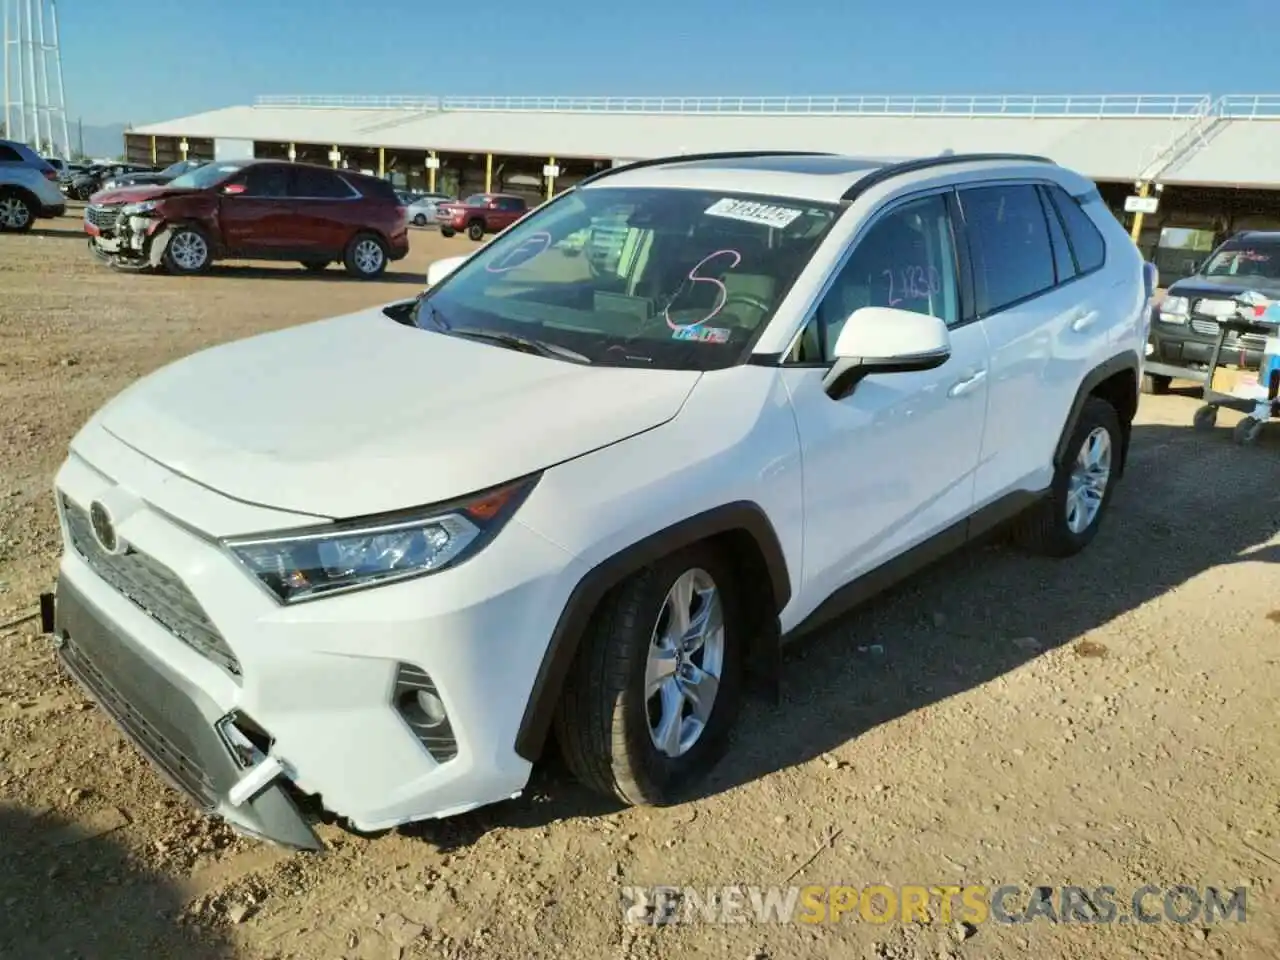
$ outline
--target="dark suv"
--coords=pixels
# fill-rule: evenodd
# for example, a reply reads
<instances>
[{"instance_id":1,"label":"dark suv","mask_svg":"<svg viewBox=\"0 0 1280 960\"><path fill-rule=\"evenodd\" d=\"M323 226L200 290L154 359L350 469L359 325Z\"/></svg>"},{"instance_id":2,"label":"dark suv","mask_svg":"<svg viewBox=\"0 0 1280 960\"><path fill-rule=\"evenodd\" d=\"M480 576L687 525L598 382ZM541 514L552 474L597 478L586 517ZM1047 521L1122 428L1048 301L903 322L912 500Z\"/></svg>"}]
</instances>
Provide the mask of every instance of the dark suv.
<instances>
[{"instance_id":1,"label":"dark suv","mask_svg":"<svg viewBox=\"0 0 1280 960\"><path fill-rule=\"evenodd\" d=\"M1204 378L1209 359L1221 333L1219 319L1231 310L1234 298L1251 290L1271 300L1280 299L1280 232L1249 231L1235 234L1216 249L1193 274L1169 286L1152 324L1145 389L1156 394L1167 391L1173 377ZM1250 334L1239 336L1230 334L1224 348L1237 358L1243 357L1245 367L1258 368L1265 350L1265 336Z\"/></svg>"},{"instance_id":2,"label":"dark suv","mask_svg":"<svg viewBox=\"0 0 1280 960\"><path fill-rule=\"evenodd\" d=\"M128 187L95 195L84 215L91 251L114 265L139 268L163 267L173 273L188 274L204 271L214 260L225 258L298 261L309 270L321 271L334 261L342 262L350 275L366 279L380 277L389 262L404 258L409 249L405 210L390 183L374 176L302 164L272 161L209 162L161 186Z\"/></svg>"}]
</instances>

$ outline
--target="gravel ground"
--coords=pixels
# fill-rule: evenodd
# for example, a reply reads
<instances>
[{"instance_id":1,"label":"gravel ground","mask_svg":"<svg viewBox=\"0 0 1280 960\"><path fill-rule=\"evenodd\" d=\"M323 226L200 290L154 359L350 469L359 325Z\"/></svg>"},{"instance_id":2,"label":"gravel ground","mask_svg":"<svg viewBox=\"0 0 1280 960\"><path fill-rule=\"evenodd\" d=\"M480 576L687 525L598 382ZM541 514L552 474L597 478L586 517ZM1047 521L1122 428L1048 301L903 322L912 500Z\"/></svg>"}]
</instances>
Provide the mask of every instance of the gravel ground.
<instances>
[{"instance_id":1,"label":"gravel ground","mask_svg":"<svg viewBox=\"0 0 1280 960\"><path fill-rule=\"evenodd\" d=\"M1276 703L1280 685L1280 427L1254 450L1232 445L1226 416L1216 432L1198 435L1188 427L1197 402L1188 394L1142 400L1129 474L1102 532L1086 555L1064 563L1028 559L997 545L971 549L922 575L787 655L782 703L752 702L742 716L735 749L696 800L670 809L616 809L576 788L552 758L523 798L458 818L366 839L324 826L325 856L291 855L243 838L190 812L59 672L34 622L0 627L0 953L11 958L539 958L780 957L979 958L1274 957L1279 953L1280 789ZM224 266L198 279L116 274L91 261L72 217L25 237L0 236L0 625L29 610L54 576L58 547L49 485L70 437L92 411L136 377L204 346L413 294L432 258L470 248L468 240L415 232L413 255L379 284L308 275L296 266ZM934 909L929 922L872 924L852 913L833 925L694 922L657 927L624 923L619 896L624 885L783 885L1112 885L1122 901L1142 885L1247 888L1246 923L954 924Z\"/></svg>"}]
</instances>

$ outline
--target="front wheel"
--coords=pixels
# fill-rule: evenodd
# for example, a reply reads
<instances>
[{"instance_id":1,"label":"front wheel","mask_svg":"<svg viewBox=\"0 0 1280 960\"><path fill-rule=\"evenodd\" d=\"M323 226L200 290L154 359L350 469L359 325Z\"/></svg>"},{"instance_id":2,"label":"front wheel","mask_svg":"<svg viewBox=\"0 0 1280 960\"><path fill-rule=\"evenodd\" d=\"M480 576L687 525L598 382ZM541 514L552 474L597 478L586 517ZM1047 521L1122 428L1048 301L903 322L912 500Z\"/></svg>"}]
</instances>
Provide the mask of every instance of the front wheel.
<instances>
[{"instance_id":1,"label":"front wheel","mask_svg":"<svg viewBox=\"0 0 1280 960\"><path fill-rule=\"evenodd\" d=\"M362 279L373 279L378 277L385 271L388 261L388 255L385 243L377 236L367 233L356 235L349 243L344 256L344 265L349 275Z\"/></svg>"},{"instance_id":2,"label":"front wheel","mask_svg":"<svg viewBox=\"0 0 1280 960\"><path fill-rule=\"evenodd\" d=\"M34 212L30 203L24 196L15 191L0 191L0 231L15 232L24 232L30 229L35 219Z\"/></svg>"},{"instance_id":3,"label":"front wheel","mask_svg":"<svg viewBox=\"0 0 1280 960\"><path fill-rule=\"evenodd\" d=\"M421 227L426 225L427 221L424 214L419 213L414 216L412 223L416 226Z\"/></svg>"},{"instance_id":4,"label":"front wheel","mask_svg":"<svg viewBox=\"0 0 1280 960\"><path fill-rule=\"evenodd\" d=\"M441 227L440 230L441 235L446 238L450 238L456 235L456 231L449 227Z\"/></svg>"},{"instance_id":5,"label":"front wheel","mask_svg":"<svg viewBox=\"0 0 1280 960\"><path fill-rule=\"evenodd\" d=\"M482 240L485 234L485 228L483 222L479 221L474 221L468 225L467 232L469 238L474 241L478 242Z\"/></svg>"},{"instance_id":6,"label":"front wheel","mask_svg":"<svg viewBox=\"0 0 1280 960\"><path fill-rule=\"evenodd\" d=\"M556 737L570 769L585 786L629 804L660 804L678 800L683 791L706 774L724 752L741 702L742 651L736 586L731 568L710 545L702 544L682 550L634 574L609 593L594 614L569 677L556 720Z\"/></svg>"},{"instance_id":7,"label":"front wheel","mask_svg":"<svg viewBox=\"0 0 1280 960\"><path fill-rule=\"evenodd\" d=\"M197 274L207 269L211 260L211 253L208 239L201 229L192 226L181 226L173 228L163 255L163 264L169 272L176 274Z\"/></svg>"},{"instance_id":8,"label":"front wheel","mask_svg":"<svg viewBox=\"0 0 1280 960\"><path fill-rule=\"evenodd\" d=\"M1023 547L1033 552L1054 557L1067 557L1080 552L1092 541L1100 526L1120 463L1122 436L1120 421L1114 408L1099 397L1091 396L1086 399L1068 443L1062 463L1057 466L1048 496L1021 518L1014 530L1014 539Z\"/></svg>"}]
</instances>

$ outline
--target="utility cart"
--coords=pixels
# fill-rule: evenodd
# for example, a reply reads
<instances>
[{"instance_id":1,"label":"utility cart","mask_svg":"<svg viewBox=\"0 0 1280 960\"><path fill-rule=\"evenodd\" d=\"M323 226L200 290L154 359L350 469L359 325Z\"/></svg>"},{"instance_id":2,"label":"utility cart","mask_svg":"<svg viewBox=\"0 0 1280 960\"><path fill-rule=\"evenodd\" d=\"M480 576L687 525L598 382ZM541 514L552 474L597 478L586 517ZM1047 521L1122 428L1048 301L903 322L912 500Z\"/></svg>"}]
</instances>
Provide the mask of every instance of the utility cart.
<instances>
[{"instance_id":1,"label":"utility cart","mask_svg":"<svg viewBox=\"0 0 1280 960\"><path fill-rule=\"evenodd\" d=\"M1280 417L1280 302L1269 305L1255 295L1246 295L1234 302L1234 310L1218 318L1219 330L1218 339L1209 361L1203 392L1204 405L1195 412L1193 424L1197 430L1210 430L1216 425L1218 410L1224 406L1247 415L1233 428L1233 439L1242 446L1256 443L1264 426ZM1259 340L1265 345L1260 370L1248 370L1243 362L1246 350L1256 350Z\"/></svg>"}]
</instances>

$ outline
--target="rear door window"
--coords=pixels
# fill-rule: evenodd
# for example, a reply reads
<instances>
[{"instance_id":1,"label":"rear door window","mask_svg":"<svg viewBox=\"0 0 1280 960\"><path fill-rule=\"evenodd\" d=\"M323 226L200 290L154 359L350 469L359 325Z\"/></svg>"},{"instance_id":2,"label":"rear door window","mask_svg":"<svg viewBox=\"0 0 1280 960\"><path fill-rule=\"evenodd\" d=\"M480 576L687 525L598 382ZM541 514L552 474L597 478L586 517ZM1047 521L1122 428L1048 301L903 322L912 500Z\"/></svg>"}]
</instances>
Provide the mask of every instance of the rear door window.
<instances>
[{"instance_id":1,"label":"rear door window","mask_svg":"<svg viewBox=\"0 0 1280 960\"><path fill-rule=\"evenodd\" d=\"M1035 187L1026 183L962 189L959 193L972 253L976 304L979 315L988 315L1047 291L1055 285L1054 257L1047 220Z\"/></svg>"},{"instance_id":2,"label":"rear door window","mask_svg":"<svg viewBox=\"0 0 1280 960\"><path fill-rule=\"evenodd\" d=\"M352 189L337 175L323 170L301 167L294 171L294 179L293 196L302 199L343 199L352 197Z\"/></svg>"},{"instance_id":3,"label":"rear door window","mask_svg":"<svg viewBox=\"0 0 1280 960\"><path fill-rule=\"evenodd\" d=\"M1041 187L1041 196L1050 232L1057 278L1059 285L1076 277L1077 271L1070 244L1059 216L1043 187Z\"/></svg>"},{"instance_id":4,"label":"rear door window","mask_svg":"<svg viewBox=\"0 0 1280 960\"><path fill-rule=\"evenodd\" d=\"M1087 273L1102 267L1105 260L1105 241L1097 227L1076 199L1059 186L1053 185L1044 188L1051 198L1063 221L1080 274Z\"/></svg>"},{"instance_id":5,"label":"rear door window","mask_svg":"<svg viewBox=\"0 0 1280 960\"><path fill-rule=\"evenodd\" d=\"M246 171L244 178L245 189L244 196L263 198L287 198L289 194L289 170L282 166L269 165L253 167Z\"/></svg>"}]
</instances>

